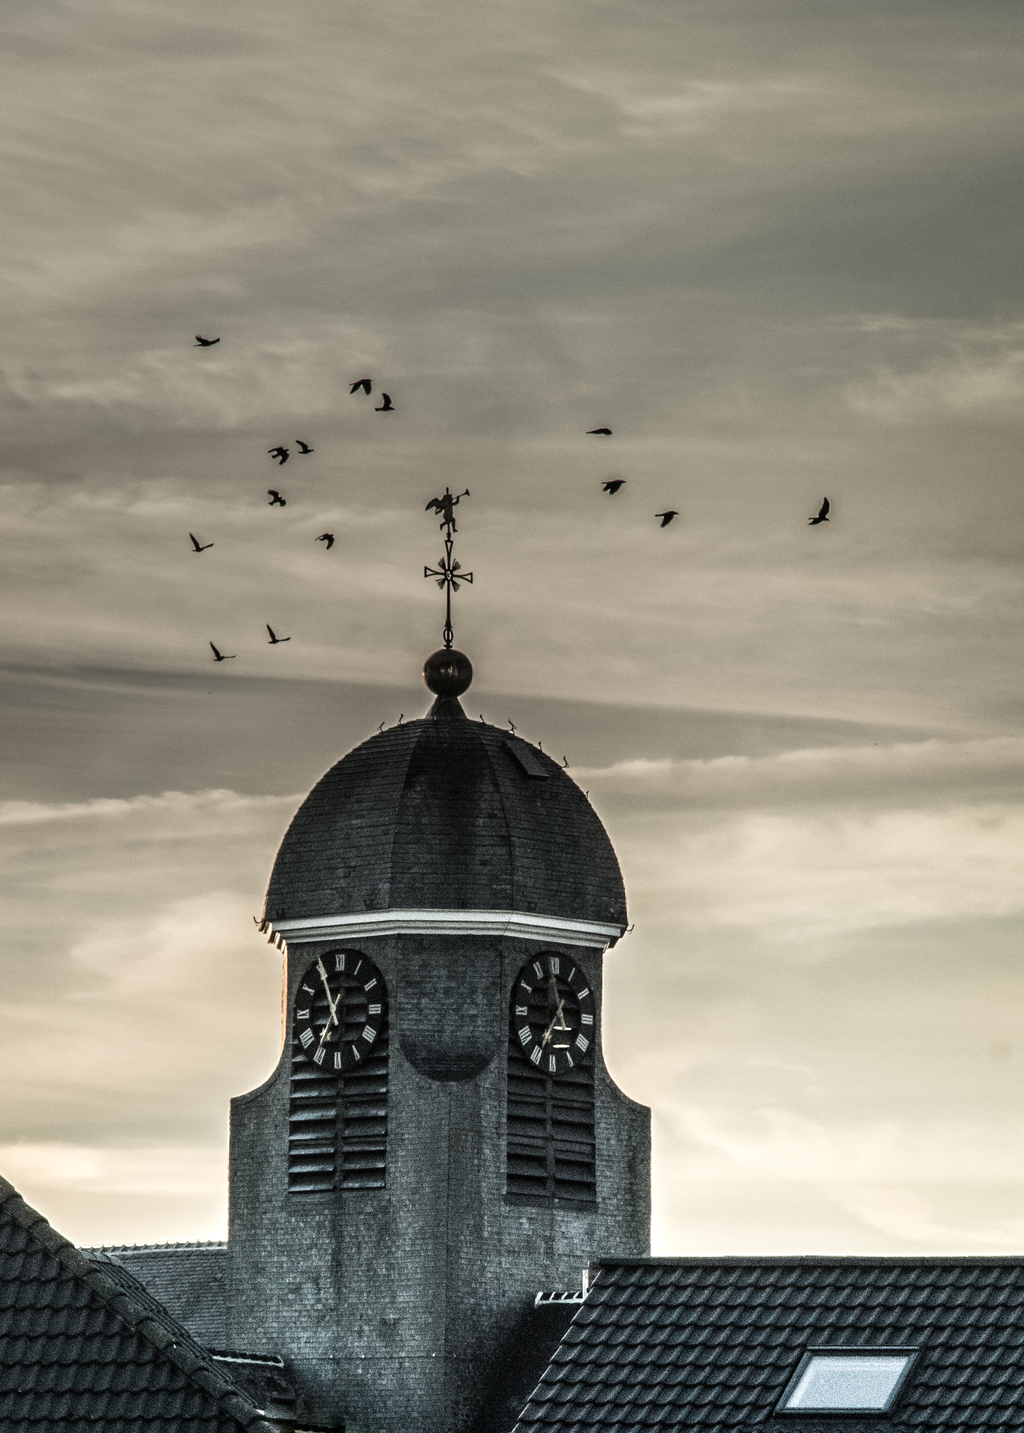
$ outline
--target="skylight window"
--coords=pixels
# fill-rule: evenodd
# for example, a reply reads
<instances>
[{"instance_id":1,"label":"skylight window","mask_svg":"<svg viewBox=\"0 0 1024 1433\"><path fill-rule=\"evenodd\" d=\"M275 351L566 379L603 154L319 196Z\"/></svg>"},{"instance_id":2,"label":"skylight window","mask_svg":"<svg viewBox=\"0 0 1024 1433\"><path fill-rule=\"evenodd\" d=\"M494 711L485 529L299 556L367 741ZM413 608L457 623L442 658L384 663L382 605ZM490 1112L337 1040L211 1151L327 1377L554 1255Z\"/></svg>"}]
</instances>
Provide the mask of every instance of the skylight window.
<instances>
[{"instance_id":1,"label":"skylight window","mask_svg":"<svg viewBox=\"0 0 1024 1433\"><path fill-rule=\"evenodd\" d=\"M886 1348L832 1349L808 1350L779 1406L781 1411L799 1413L884 1413L891 1408L915 1355L915 1350Z\"/></svg>"}]
</instances>

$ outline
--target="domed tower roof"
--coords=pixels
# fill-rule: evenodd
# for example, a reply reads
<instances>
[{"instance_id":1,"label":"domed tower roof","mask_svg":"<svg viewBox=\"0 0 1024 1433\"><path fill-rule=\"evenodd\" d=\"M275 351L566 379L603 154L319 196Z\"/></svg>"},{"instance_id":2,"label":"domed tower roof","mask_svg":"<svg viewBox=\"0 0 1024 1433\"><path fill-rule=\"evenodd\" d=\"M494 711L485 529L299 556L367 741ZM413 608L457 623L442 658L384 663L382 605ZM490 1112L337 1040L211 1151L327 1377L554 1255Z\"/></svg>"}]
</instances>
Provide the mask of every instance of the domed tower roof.
<instances>
[{"instance_id":1,"label":"domed tower roof","mask_svg":"<svg viewBox=\"0 0 1024 1433\"><path fill-rule=\"evenodd\" d=\"M539 936L574 944L613 944L626 925L625 891L613 847L600 821L583 792L557 763L523 739L487 724L469 720L455 696L441 694L428 716L377 734L342 758L315 786L294 817L278 852L267 894L263 925L278 937L311 938L320 925L326 934L386 932L423 926L435 912L441 929L458 929Z\"/></svg>"}]
</instances>

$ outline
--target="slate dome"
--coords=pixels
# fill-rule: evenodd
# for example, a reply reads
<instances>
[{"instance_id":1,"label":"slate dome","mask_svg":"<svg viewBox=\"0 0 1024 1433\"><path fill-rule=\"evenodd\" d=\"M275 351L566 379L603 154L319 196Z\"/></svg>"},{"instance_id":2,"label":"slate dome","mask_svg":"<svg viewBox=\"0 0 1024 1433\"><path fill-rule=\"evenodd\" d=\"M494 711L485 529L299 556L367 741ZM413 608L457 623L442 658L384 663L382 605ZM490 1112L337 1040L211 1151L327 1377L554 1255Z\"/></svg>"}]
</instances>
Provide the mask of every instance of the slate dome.
<instances>
[{"instance_id":1,"label":"slate dome","mask_svg":"<svg viewBox=\"0 0 1024 1433\"><path fill-rule=\"evenodd\" d=\"M441 698L427 716L376 734L346 755L319 780L295 815L278 852L267 892L264 921L275 922L391 910L436 910L517 911L626 927L623 881L611 842L585 795L558 764L527 741L485 723L469 720L455 697Z\"/></svg>"}]
</instances>

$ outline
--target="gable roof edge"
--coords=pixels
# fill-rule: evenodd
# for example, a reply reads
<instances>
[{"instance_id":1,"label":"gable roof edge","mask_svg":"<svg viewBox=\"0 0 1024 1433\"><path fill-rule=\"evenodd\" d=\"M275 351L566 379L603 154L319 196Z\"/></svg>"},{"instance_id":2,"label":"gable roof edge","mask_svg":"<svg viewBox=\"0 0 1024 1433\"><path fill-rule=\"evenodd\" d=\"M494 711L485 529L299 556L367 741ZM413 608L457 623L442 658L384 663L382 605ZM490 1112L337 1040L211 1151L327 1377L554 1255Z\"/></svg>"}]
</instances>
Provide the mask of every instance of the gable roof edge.
<instances>
[{"instance_id":1,"label":"gable roof edge","mask_svg":"<svg viewBox=\"0 0 1024 1433\"><path fill-rule=\"evenodd\" d=\"M187 1349L178 1345L172 1334L152 1317L151 1313L134 1302L67 1239L56 1230L45 1217L25 1202L13 1185L0 1176L0 1211L21 1228L44 1250L59 1261L73 1276L82 1280L116 1317L157 1349L200 1389L215 1400L219 1409L232 1418L250 1433L278 1433L278 1425L263 1418L258 1410L246 1400L235 1386L221 1377L216 1370Z\"/></svg>"}]
</instances>

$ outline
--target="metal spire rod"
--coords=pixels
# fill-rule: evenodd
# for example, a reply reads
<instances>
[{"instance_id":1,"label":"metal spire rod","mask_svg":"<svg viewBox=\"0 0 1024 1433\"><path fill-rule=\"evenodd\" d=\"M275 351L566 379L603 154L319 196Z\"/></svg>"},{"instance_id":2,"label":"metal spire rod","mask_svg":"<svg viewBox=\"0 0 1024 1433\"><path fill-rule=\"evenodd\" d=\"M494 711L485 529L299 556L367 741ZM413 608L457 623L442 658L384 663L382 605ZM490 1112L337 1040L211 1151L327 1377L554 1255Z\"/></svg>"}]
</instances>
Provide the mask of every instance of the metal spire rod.
<instances>
[{"instance_id":1,"label":"metal spire rod","mask_svg":"<svg viewBox=\"0 0 1024 1433\"><path fill-rule=\"evenodd\" d=\"M446 617L443 632L445 650L453 650L453 637L451 603L452 590L458 592L461 582L473 583L473 572L462 572L460 563L452 557L453 535L457 531L454 509L462 497L469 496L469 489L454 497L447 486L443 497L432 499L426 506L425 512L433 510L441 515L440 529L444 532L445 551L437 568L424 567L424 577L435 577L439 588L445 588L446 602Z\"/></svg>"}]
</instances>

